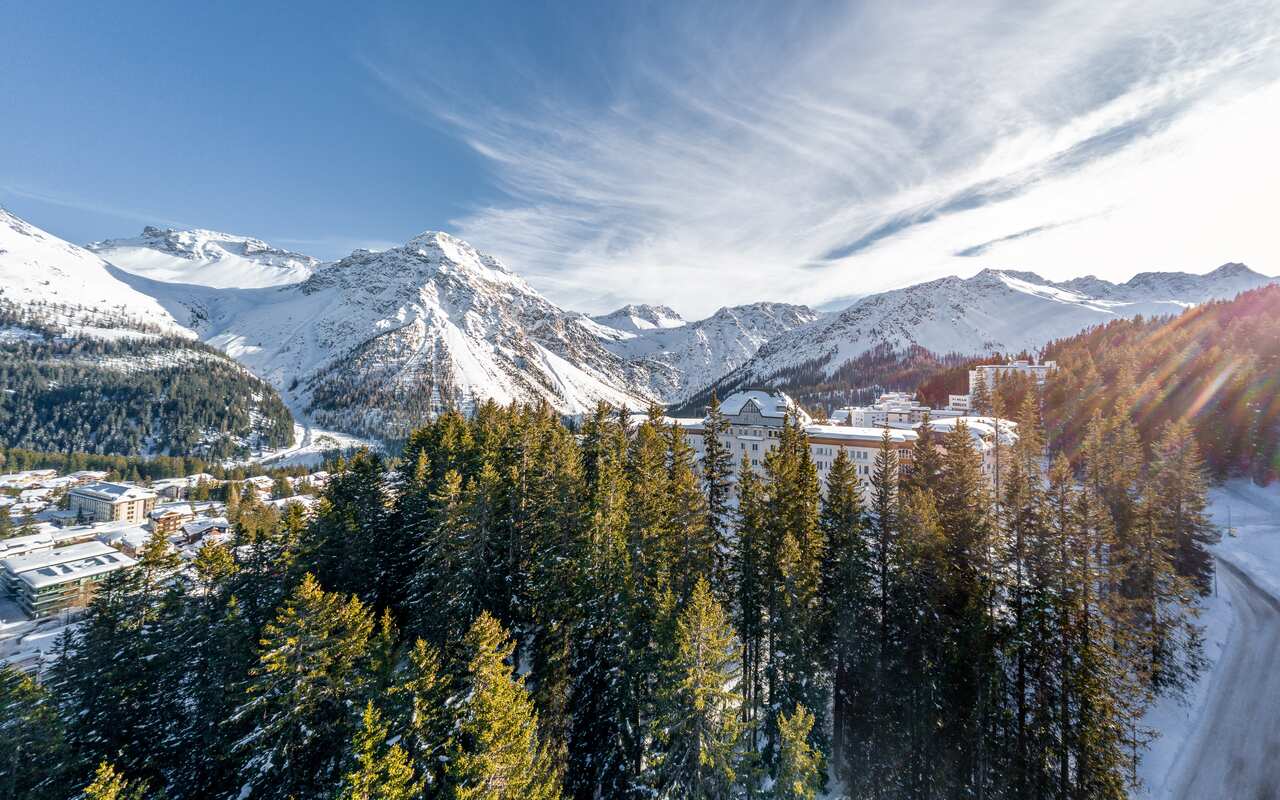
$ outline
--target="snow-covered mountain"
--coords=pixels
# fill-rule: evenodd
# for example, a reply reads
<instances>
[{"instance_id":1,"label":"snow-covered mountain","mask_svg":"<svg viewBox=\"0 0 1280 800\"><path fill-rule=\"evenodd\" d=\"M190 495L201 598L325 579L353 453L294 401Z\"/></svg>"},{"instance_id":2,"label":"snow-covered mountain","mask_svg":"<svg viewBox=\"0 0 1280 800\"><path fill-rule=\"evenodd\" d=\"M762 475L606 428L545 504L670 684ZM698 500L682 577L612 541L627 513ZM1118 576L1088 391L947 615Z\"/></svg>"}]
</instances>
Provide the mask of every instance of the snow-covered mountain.
<instances>
[{"instance_id":1,"label":"snow-covered mountain","mask_svg":"<svg viewBox=\"0 0 1280 800\"><path fill-rule=\"evenodd\" d=\"M915 345L937 353L970 353L1013 352L1038 349L1049 341L1119 317L1178 314L1187 307L1212 299L1225 298L1274 281L1239 264L1226 264L1205 275L1176 272L1145 272L1120 285L1091 276L1061 282L1050 281L1030 272L985 270L966 280L952 276L862 298L841 312L821 318L768 341L752 359L722 379L723 390L775 381L801 369L827 375L864 353L883 345L902 352Z\"/></svg>"},{"instance_id":2,"label":"snow-covered mountain","mask_svg":"<svg viewBox=\"0 0 1280 800\"><path fill-rule=\"evenodd\" d=\"M0 299L20 311L35 315L43 323L66 329L71 333L113 338L123 334L154 333L188 334L154 298L136 290L116 276L109 265L97 255L40 229L0 207Z\"/></svg>"},{"instance_id":3,"label":"snow-covered mountain","mask_svg":"<svg viewBox=\"0 0 1280 800\"><path fill-rule=\"evenodd\" d=\"M664 403L678 403L713 383L751 358L764 343L789 330L813 322L819 315L806 306L761 302L748 305L722 308L706 319L680 325L656 326L645 329L600 334L610 350L634 364L644 367L649 376L647 390ZM630 309L652 308L629 306L613 314L592 319L600 325ZM676 317L672 312L658 319L670 320Z\"/></svg>"},{"instance_id":4,"label":"snow-covered mountain","mask_svg":"<svg viewBox=\"0 0 1280 800\"><path fill-rule=\"evenodd\" d=\"M707 319L688 323L668 307L631 305L595 318L561 309L492 257L445 233L427 232L385 252L358 251L332 264L274 248L259 240L204 231L145 230L140 237L96 243L94 252L76 247L0 210L0 299L19 308L35 309L49 322L102 337L122 331L196 334L275 386L296 413L338 431L394 440L441 407L492 399L503 403L545 401L562 413L582 413L600 400L637 408L652 400L685 403L714 385L723 393L735 388L827 374L876 347L901 351L916 345L935 352L984 353L1038 348L1048 341L1121 316L1173 314L1188 306L1272 281L1240 264L1228 264L1206 275L1143 273L1120 285L1090 276L1057 283L1028 272L986 270L969 279L950 277L860 299L839 314L820 315L806 307L766 302L722 309Z\"/></svg>"},{"instance_id":5,"label":"snow-covered mountain","mask_svg":"<svg viewBox=\"0 0 1280 800\"><path fill-rule=\"evenodd\" d=\"M590 318L600 325L632 335L640 334L654 330L677 328L685 325L686 321L674 310L664 305L628 304L608 314Z\"/></svg>"},{"instance_id":6,"label":"snow-covered mountain","mask_svg":"<svg viewBox=\"0 0 1280 800\"><path fill-rule=\"evenodd\" d=\"M165 229L147 226L138 237L106 240L89 244L87 248L126 271L156 280L222 288L254 288L300 282L308 278L320 262L313 257L276 248L258 239L202 229L186 230Z\"/></svg>"},{"instance_id":7,"label":"snow-covered mountain","mask_svg":"<svg viewBox=\"0 0 1280 800\"><path fill-rule=\"evenodd\" d=\"M478 400L533 402L544 400L563 413L583 413L600 400L639 408L646 400L647 372L606 349L600 337L580 323L582 316L558 308L492 257L445 233L428 232L383 253L359 250L340 261L319 266L306 281L279 287L229 290L161 282L137 275L132 285L154 296L202 337L271 382L297 407L323 425L358 434L395 438L446 403L465 407Z\"/></svg>"}]
</instances>

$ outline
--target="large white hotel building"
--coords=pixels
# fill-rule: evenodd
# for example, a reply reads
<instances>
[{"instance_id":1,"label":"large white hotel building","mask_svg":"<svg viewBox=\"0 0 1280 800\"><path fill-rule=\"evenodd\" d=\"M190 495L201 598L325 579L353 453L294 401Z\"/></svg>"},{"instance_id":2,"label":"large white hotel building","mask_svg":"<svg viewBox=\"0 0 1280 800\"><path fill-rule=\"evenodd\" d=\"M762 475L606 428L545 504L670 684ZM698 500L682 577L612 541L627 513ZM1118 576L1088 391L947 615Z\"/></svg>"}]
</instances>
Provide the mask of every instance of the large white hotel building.
<instances>
[{"instance_id":1,"label":"large white hotel building","mask_svg":"<svg viewBox=\"0 0 1280 800\"><path fill-rule=\"evenodd\" d=\"M846 423L816 423L786 394L748 391L733 394L721 403L721 411L729 423L727 437L735 474L744 455L748 457L752 470L762 476L765 455L777 446L784 420L788 413L804 427L811 456L823 485L836 456L842 449L855 467L864 492L868 493L884 430L888 431L901 468L909 467L923 414L906 419L886 420L884 427L857 426ZM982 454L984 474L992 475L995 467L995 437L998 429L1002 444L1009 446L1016 440L1016 423L983 417L963 417L956 415L944 415L930 422L939 435L944 435L960 422L967 426L977 451ZM700 459L704 453L705 419L678 419ZM839 419L857 421L868 417L857 409L843 409Z\"/></svg>"}]
</instances>

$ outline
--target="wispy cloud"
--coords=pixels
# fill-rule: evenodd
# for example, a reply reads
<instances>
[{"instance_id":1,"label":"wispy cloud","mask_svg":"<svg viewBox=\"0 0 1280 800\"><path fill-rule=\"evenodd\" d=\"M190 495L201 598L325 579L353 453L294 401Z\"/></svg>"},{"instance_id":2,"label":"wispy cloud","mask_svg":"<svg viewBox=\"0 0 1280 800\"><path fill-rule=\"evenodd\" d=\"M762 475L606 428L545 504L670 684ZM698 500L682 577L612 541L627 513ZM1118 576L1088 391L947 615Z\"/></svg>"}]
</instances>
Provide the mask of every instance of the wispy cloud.
<instances>
[{"instance_id":1,"label":"wispy cloud","mask_svg":"<svg viewBox=\"0 0 1280 800\"><path fill-rule=\"evenodd\" d=\"M102 202L96 199L38 191L22 186L7 184L0 184L0 195L8 195L39 203L82 211L134 222L180 228L190 228L195 226L176 220L166 218L162 215L123 207L113 203Z\"/></svg>"},{"instance_id":2,"label":"wispy cloud","mask_svg":"<svg viewBox=\"0 0 1280 800\"><path fill-rule=\"evenodd\" d=\"M695 4L658 20L648 16L604 41L579 43L599 69L586 92L510 52L473 52L468 63L490 65L504 91L466 83L416 46L365 63L373 76L430 124L453 131L488 160L505 199L455 220L456 233L503 257L559 301L595 310L627 300L666 302L691 315L762 297L819 302L975 267L968 256L1032 259L1019 265L1049 271L1069 269L1069 258L1097 259L1100 236L1114 246L1127 235L1148 240L1161 228L1156 210L1201 219L1214 213L1202 196L1177 207L1132 185L1135 180L1166 187L1182 164L1205 162L1202 142L1226 146L1201 117L1228 106L1268 132L1280 134L1280 114L1263 110L1280 76L1280 7L1270 0L1111 2L832 5L821 14L771 3L725 11ZM1088 263L1088 270L1106 275L1161 265L1131 262L1134 249L1115 246L1115 263ZM1182 245L1169 253L1208 253ZM1206 169L1204 191L1216 189ZM1276 159L1259 149L1248 156Z\"/></svg>"}]
</instances>

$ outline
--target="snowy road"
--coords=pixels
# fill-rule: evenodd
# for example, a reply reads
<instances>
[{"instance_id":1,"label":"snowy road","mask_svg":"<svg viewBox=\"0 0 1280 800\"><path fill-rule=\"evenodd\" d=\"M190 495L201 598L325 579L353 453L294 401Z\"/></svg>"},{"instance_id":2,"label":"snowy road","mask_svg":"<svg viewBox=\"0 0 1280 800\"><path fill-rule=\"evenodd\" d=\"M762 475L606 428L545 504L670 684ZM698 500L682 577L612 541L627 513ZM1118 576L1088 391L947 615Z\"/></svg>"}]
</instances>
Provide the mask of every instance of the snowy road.
<instances>
[{"instance_id":1,"label":"snowy road","mask_svg":"<svg viewBox=\"0 0 1280 800\"><path fill-rule=\"evenodd\" d=\"M1231 598L1234 625L1209 690L1205 712L1180 759L1180 777L1171 796L1180 800L1205 800L1209 798L1236 798L1240 800L1280 799L1280 603L1236 567L1218 559L1220 589Z\"/></svg>"}]
</instances>

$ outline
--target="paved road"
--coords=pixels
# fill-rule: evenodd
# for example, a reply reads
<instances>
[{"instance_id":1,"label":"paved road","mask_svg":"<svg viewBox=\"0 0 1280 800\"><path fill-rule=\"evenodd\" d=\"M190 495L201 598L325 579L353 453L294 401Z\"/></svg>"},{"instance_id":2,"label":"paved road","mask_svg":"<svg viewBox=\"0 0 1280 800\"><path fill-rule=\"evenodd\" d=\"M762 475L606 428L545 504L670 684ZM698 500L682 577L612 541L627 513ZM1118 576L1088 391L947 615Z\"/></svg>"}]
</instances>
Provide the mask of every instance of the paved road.
<instances>
[{"instance_id":1,"label":"paved road","mask_svg":"<svg viewBox=\"0 0 1280 800\"><path fill-rule=\"evenodd\" d=\"M1259 588L1238 569L1219 559L1219 584L1231 599L1235 622L1209 689L1204 715L1180 760L1180 784L1171 794L1178 800L1277 800L1280 796L1280 602Z\"/></svg>"}]
</instances>

